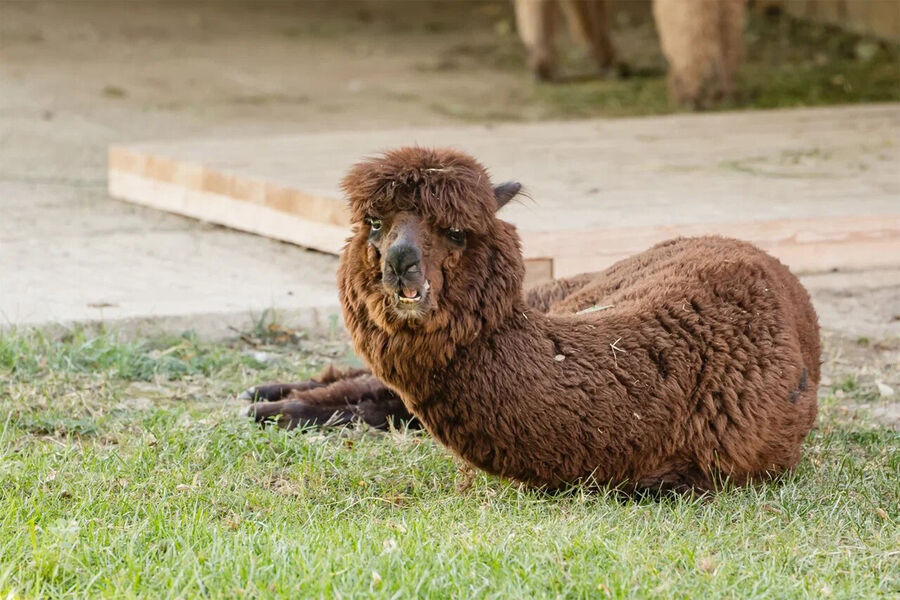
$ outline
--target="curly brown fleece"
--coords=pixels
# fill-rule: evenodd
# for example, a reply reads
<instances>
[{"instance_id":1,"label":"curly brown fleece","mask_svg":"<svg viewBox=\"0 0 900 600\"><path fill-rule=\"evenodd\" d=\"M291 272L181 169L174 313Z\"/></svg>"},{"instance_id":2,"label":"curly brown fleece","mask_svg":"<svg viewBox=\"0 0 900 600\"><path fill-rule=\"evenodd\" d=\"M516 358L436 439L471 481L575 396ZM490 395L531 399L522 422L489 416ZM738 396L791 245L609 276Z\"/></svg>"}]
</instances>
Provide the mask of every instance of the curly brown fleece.
<instances>
[{"instance_id":1,"label":"curly brown fleece","mask_svg":"<svg viewBox=\"0 0 900 600\"><path fill-rule=\"evenodd\" d=\"M818 322L806 291L782 263L747 243L716 237L673 239L601 272L559 282L522 294L523 260L514 226L495 218L496 205L486 170L472 158L453 150L402 148L356 165L343 182L355 221L354 232L342 255L338 277L345 320L358 353L437 439L467 461L488 472L548 489L588 479L643 488L715 488L725 477L737 484L786 471L799 461L801 443L815 421L819 367ZM375 210L406 211L435 226L462 225L469 230L469 244L453 264L441 266L443 283L437 304L422 323L392 318L381 282L380 264L372 252L364 216Z\"/></svg>"}]
</instances>

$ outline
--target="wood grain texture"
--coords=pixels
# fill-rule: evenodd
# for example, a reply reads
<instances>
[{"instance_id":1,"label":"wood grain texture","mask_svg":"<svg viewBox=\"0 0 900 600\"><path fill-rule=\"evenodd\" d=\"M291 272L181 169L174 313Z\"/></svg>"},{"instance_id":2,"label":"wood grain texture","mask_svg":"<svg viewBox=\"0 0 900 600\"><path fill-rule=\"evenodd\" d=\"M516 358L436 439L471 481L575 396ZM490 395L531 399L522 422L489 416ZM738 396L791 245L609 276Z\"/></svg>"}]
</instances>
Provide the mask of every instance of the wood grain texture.
<instances>
[{"instance_id":1,"label":"wood grain texture","mask_svg":"<svg viewBox=\"0 0 900 600\"><path fill-rule=\"evenodd\" d=\"M358 159L395 146L412 144L454 146L478 157L490 169L495 182L514 178L524 184L527 196L503 209L503 217L518 226L532 281L598 269L669 237L716 233L753 241L801 272L900 265L900 106L891 104L569 122L293 135L241 140L189 140L110 147L110 192L116 197L332 253L339 252L350 226L338 186L342 174Z\"/></svg>"}]
</instances>

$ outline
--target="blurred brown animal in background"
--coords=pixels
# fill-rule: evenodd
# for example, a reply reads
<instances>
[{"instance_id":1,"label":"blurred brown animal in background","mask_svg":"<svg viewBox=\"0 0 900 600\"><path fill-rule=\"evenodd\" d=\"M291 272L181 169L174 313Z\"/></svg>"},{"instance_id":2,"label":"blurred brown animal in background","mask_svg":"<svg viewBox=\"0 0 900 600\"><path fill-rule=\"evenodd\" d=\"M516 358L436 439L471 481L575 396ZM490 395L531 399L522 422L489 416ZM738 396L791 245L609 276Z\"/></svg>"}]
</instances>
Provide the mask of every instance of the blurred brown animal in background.
<instances>
[{"instance_id":1,"label":"blurred brown animal in background","mask_svg":"<svg viewBox=\"0 0 900 600\"><path fill-rule=\"evenodd\" d=\"M653 0L653 11L662 50L669 64L668 87L670 96L676 101L696 109L708 108L734 95L735 77L743 54L742 33L746 4L746 0Z\"/></svg>"},{"instance_id":2,"label":"blurred brown animal in background","mask_svg":"<svg viewBox=\"0 0 900 600\"><path fill-rule=\"evenodd\" d=\"M608 17L609 7L607 0L514 0L514 4L518 33L528 52L528 66L539 80L548 81L554 77L556 68L556 56L553 40L558 8L562 9L572 36L590 50L601 72L605 73L614 66L616 55L609 33Z\"/></svg>"},{"instance_id":3,"label":"blurred brown animal in background","mask_svg":"<svg viewBox=\"0 0 900 600\"><path fill-rule=\"evenodd\" d=\"M708 108L734 94L736 72L742 56L742 30L747 0L653 0L653 11L662 51L669 64L668 89L673 100L696 109ZM573 37L589 49L602 73L606 73L616 65L616 52L609 33L610 2L606 0L514 0L518 32L528 52L528 65L537 78L545 81L553 79L556 71L556 58L553 41L558 9L563 13Z\"/></svg>"}]
</instances>

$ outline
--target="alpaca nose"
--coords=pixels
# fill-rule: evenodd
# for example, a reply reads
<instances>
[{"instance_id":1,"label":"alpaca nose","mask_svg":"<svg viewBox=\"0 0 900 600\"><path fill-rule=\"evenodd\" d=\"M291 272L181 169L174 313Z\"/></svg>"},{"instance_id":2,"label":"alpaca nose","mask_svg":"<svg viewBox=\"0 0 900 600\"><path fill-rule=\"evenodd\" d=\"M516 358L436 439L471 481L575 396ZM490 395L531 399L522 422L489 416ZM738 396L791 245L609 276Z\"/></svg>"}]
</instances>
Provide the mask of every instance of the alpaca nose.
<instances>
[{"instance_id":1,"label":"alpaca nose","mask_svg":"<svg viewBox=\"0 0 900 600\"><path fill-rule=\"evenodd\" d=\"M387 265L399 278L412 272L417 272L421 258L419 250L414 246L407 243L391 245L386 254L386 259Z\"/></svg>"}]
</instances>

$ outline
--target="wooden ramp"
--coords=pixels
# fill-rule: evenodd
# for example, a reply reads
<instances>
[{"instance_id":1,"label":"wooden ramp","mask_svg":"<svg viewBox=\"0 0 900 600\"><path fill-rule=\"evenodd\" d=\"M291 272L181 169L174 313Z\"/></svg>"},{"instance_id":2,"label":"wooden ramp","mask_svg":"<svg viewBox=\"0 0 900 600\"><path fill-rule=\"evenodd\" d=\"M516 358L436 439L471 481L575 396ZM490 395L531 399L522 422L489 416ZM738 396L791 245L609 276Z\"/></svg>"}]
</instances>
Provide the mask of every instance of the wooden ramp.
<instances>
[{"instance_id":1,"label":"wooden ramp","mask_svg":"<svg viewBox=\"0 0 900 600\"><path fill-rule=\"evenodd\" d=\"M863 106L487 126L274 136L259 139L195 140L115 146L109 152L109 191L114 197L294 243L330 253L338 253L348 233L348 218L337 185L343 173L358 159L395 146L412 144L452 146L473 154L489 168L495 181L517 179L531 196L504 209L502 217L518 225L532 281L601 268L669 237L715 233L747 239L772 252L798 272L900 266L900 104Z\"/></svg>"}]
</instances>

